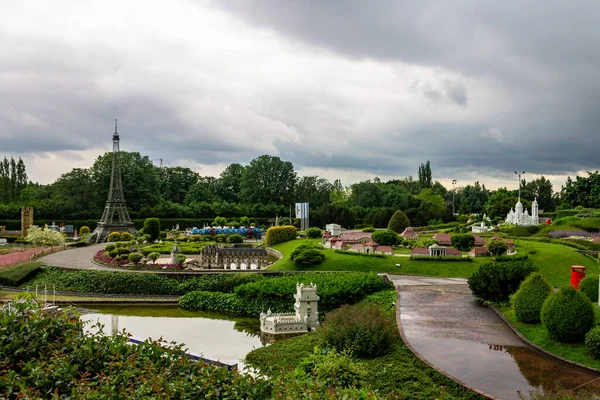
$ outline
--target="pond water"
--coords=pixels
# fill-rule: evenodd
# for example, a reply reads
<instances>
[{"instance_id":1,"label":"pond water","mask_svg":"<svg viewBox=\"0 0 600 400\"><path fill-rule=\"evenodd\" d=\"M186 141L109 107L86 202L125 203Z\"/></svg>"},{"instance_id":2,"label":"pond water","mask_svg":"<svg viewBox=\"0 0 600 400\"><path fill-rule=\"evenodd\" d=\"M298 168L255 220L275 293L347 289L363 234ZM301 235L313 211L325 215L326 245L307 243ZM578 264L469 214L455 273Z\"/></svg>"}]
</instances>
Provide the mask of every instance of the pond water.
<instances>
[{"instance_id":1,"label":"pond water","mask_svg":"<svg viewBox=\"0 0 600 400\"><path fill-rule=\"evenodd\" d=\"M82 315L81 320L94 322L99 322L104 325L103 332L108 333L125 330L138 340L144 340L148 338L157 339L161 337L165 340L184 344L189 351L208 359L230 364L234 364L244 359L247 354L255 348L262 347L260 336L260 326L258 318L239 318L213 313L184 311L177 306L153 305L144 305L110 306L90 305L86 307L97 312ZM88 329L93 330L88 324Z\"/></svg>"}]
</instances>

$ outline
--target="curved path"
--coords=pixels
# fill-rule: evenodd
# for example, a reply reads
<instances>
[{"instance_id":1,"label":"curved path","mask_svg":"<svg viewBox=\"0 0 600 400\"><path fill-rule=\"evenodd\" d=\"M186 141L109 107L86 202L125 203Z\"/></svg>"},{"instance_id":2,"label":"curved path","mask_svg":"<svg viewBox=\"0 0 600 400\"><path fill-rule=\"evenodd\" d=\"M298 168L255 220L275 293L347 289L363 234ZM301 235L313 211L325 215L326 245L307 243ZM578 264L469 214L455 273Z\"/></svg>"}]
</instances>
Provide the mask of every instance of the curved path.
<instances>
[{"instance_id":1,"label":"curved path","mask_svg":"<svg viewBox=\"0 0 600 400\"><path fill-rule=\"evenodd\" d=\"M37 260L47 265L64 268L77 269L115 271L120 271L118 269L100 266L91 261L92 257L101 249L106 245L104 244L97 244L84 247L70 249L58 252L40 258Z\"/></svg>"},{"instance_id":2,"label":"curved path","mask_svg":"<svg viewBox=\"0 0 600 400\"><path fill-rule=\"evenodd\" d=\"M600 393L600 375L569 366L531 351L501 320L492 310L475 302L464 279L449 279L394 275L388 275L396 287L398 295L398 325L406 343L417 355L434 368L469 387L491 398L504 399L519 399L519 392L525 395L534 390L550 391L558 385L566 389L585 389Z\"/></svg>"}]
</instances>

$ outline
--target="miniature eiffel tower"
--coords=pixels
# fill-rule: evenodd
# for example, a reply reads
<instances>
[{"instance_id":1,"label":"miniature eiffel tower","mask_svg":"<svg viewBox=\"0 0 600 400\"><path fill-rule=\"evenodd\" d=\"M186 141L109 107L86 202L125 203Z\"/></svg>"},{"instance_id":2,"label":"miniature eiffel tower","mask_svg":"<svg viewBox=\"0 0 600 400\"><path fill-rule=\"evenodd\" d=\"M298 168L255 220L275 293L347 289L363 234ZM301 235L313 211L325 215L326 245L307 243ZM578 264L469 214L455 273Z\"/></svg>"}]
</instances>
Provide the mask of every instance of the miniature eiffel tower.
<instances>
[{"instance_id":1,"label":"miniature eiffel tower","mask_svg":"<svg viewBox=\"0 0 600 400\"><path fill-rule=\"evenodd\" d=\"M119 135L117 131L117 120L115 120L115 131L113 135L112 170L109 193L105 208L102 217L90 238L90 242L95 243L102 243L106 241L110 232L129 232L133 234L137 233L130 218L126 207L122 183L119 156Z\"/></svg>"}]
</instances>

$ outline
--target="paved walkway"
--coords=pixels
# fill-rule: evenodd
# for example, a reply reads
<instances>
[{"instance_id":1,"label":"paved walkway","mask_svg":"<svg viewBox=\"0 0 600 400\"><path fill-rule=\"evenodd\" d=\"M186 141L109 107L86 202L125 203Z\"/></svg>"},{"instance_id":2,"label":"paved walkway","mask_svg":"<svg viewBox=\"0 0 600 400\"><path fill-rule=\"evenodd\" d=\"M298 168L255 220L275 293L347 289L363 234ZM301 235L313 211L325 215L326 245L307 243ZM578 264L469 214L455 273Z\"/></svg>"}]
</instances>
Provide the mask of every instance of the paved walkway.
<instances>
[{"instance_id":1,"label":"paved walkway","mask_svg":"<svg viewBox=\"0 0 600 400\"><path fill-rule=\"evenodd\" d=\"M430 365L456 380L492 398L505 399L519 399L519 391L525 395L534 390L551 391L557 384L566 389L583 388L600 392L600 375L580 370L540 355L528 349L524 344L500 319L492 310L475 302L464 279L451 279L390 275L398 290L398 325L408 346Z\"/></svg>"},{"instance_id":2,"label":"paved walkway","mask_svg":"<svg viewBox=\"0 0 600 400\"><path fill-rule=\"evenodd\" d=\"M96 244L98 245L93 245L66 250L55 253L40 258L37 260L51 266L74 269L103 270L109 271L113 270L118 272L118 269L100 266L91 261L92 258L99 250L104 248L105 244Z\"/></svg>"}]
</instances>

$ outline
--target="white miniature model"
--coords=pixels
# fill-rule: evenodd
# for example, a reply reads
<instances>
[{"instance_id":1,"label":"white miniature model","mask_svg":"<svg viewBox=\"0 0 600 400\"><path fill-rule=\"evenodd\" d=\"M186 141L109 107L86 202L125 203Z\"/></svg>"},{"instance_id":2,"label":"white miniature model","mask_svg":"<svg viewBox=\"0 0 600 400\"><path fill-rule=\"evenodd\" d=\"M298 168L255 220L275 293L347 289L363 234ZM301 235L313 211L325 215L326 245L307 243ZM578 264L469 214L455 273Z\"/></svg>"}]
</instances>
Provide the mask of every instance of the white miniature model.
<instances>
[{"instance_id":1,"label":"white miniature model","mask_svg":"<svg viewBox=\"0 0 600 400\"><path fill-rule=\"evenodd\" d=\"M326 231L327 231L333 236L339 236L341 233L341 226L337 224L332 223L326 225Z\"/></svg>"},{"instance_id":2,"label":"white miniature model","mask_svg":"<svg viewBox=\"0 0 600 400\"><path fill-rule=\"evenodd\" d=\"M294 297L296 301L294 305L295 313L272 313L270 309L266 313L262 312L260 315L261 328L261 332L272 334L304 333L313 330L319 325L318 318L318 305L319 297L316 293L317 286L311 283L310 285L298 284L296 287L297 291Z\"/></svg>"},{"instance_id":3,"label":"white miniature model","mask_svg":"<svg viewBox=\"0 0 600 400\"><path fill-rule=\"evenodd\" d=\"M513 211L512 207L510 211L507 215L505 222L507 224L511 224L523 226L532 226L539 225L538 208L537 198L532 203L532 213L530 216L527 209L523 210L523 206L519 199Z\"/></svg>"}]
</instances>

